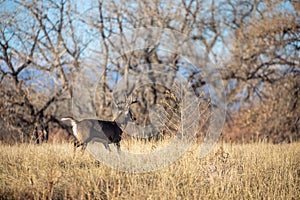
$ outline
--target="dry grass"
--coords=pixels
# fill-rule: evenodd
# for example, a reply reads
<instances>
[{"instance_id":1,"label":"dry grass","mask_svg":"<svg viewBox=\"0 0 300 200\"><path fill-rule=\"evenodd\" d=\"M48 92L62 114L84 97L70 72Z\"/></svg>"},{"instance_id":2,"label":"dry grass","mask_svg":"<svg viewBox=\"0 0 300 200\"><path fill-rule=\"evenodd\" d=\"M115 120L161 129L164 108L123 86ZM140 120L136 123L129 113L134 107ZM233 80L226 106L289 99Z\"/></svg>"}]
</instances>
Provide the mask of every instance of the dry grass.
<instances>
[{"instance_id":1,"label":"dry grass","mask_svg":"<svg viewBox=\"0 0 300 200\"><path fill-rule=\"evenodd\" d=\"M82 155L78 151L74 159L71 144L39 145L18 145L14 146L0 145L1 156L0 173L0 199L7 199L300 199L300 143L276 145L259 143L257 144L240 145L220 144L205 159L197 159L197 144L179 160L173 164L159 171L140 174L131 174L114 170L96 161L86 152ZM150 144L135 143L135 145L152 145Z\"/></svg>"}]
</instances>

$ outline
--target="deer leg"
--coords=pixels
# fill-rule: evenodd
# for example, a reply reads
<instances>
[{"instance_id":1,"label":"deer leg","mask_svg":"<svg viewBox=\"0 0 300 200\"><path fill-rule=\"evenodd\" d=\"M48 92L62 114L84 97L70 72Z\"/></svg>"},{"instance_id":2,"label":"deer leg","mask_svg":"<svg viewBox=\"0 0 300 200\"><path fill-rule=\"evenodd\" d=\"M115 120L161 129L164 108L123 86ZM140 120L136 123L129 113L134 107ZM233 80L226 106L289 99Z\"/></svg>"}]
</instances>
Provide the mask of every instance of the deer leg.
<instances>
[{"instance_id":1,"label":"deer leg","mask_svg":"<svg viewBox=\"0 0 300 200\"><path fill-rule=\"evenodd\" d=\"M104 145L104 147L111 152L111 150L107 142L102 144Z\"/></svg>"},{"instance_id":2,"label":"deer leg","mask_svg":"<svg viewBox=\"0 0 300 200\"><path fill-rule=\"evenodd\" d=\"M115 143L115 145L117 148L118 153L120 153L121 149L120 148L120 143L118 142L119 143Z\"/></svg>"},{"instance_id":3,"label":"deer leg","mask_svg":"<svg viewBox=\"0 0 300 200\"><path fill-rule=\"evenodd\" d=\"M78 140L75 140L74 143L74 152L73 157L75 157L76 151L77 148L81 146L82 146L83 153L86 147L86 144L83 143Z\"/></svg>"},{"instance_id":4,"label":"deer leg","mask_svg":"<svg viewBox=\"0 0 300 200\"><path fill-rule=\"evenodd\" d=\"M87 146L87 144L86 143L82 143L81 146L82 146L81 151L82 151L82 155L83 155Z\"/></svg>"},{"instance_id":5,"label":"deer leg","mask_svg":"<svg viewBox=\"0 0 300 200\"><path fill-rule=\"evenodd\" d=\"M77 146L77 142L78 144L77 139L75 142L74 140L73 147L73 158L75 158Z\"/></svg>"}]
</instances>

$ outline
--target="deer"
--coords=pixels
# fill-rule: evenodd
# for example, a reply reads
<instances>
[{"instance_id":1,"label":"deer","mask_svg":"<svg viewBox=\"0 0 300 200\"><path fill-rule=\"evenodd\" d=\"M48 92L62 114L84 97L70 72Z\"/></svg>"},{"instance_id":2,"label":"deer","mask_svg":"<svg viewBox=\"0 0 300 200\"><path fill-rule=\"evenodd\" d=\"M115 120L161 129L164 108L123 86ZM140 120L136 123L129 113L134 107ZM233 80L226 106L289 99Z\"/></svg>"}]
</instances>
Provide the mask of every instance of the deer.
<instances>
[{"instance_id":1,"label":"deer","mask_svg":"<svg viewBox=\"0 0 300 200\"><path fill-rule=\"evenodd\" d=\"M111 151L109 145L113 143L117 148L118 152L120 152L120 142L122 138L122 134L128 122L135 120L130 110L130 105L137 102L137 100L133 101L132 102L132 98L129 102L125 102L125 106L121 107L117 105L118 109L118 113L116 117L115 117L113 121L107 121L96 119L89 119L77 120L72 117L67 117L61 118L61 121L67 121L67 120L71 121L73 135L75 136L74 149L74 155L77 148L82 146L83 153L86 147L89 142L98 142L102 143L107 150Z\"/></svg>"}]
</instances>

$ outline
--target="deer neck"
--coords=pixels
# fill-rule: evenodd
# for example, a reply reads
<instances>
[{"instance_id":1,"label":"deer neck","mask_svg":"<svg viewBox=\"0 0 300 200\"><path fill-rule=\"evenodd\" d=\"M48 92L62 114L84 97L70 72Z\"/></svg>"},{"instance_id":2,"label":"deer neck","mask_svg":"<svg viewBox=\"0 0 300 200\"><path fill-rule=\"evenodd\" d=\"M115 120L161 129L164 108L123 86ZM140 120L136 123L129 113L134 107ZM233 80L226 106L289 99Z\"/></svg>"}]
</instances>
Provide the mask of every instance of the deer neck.
<instances>
[{"instance_id":1,"label":"deer neck","mask_svg":"<svg viewBox=\"0 0 300 200\"><path fill-rule=\"evenodd\" d=\"M122 111L120 114L119 112L119 115L115 118L114 122L116 122L118 126L119 127L120 127L123 132L124 130L125 129L127 124L130 120L130 117L125 115Z\"/></svg>"}]
</instances>

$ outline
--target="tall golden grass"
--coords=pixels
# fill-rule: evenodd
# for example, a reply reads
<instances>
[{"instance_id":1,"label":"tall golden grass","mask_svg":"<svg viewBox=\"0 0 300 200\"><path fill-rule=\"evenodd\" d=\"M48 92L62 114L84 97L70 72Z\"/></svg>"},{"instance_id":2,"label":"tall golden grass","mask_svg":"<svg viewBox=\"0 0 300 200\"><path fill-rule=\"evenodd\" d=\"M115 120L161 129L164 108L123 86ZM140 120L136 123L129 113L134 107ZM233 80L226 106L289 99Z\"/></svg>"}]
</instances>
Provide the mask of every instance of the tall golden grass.
<instances>
[{"instance_id":1,"label":"tall golden grass","mask_svg":"<svg viewBox=\"0 0 300 200\"><path fill-rule=\"evenodd\" d=\"M250 144L231 144L221 143L206 157L199 160L198 155L199 145L195 144L182 158L169 166L157 171L140 174L134 174L122 172L112 169L97 161L86 152L77 151L74 158L72 144L49 144L37 145L23 144L12 146L0 145L1 156L0 171L0 199L300 199L300 143L275 145L262 143ZM136 145L141 148L153 146L153 143L136 142L130 145Z\"/></svg>"}]
</instances>

